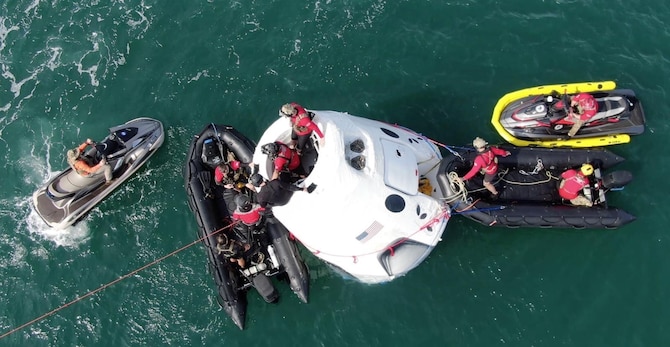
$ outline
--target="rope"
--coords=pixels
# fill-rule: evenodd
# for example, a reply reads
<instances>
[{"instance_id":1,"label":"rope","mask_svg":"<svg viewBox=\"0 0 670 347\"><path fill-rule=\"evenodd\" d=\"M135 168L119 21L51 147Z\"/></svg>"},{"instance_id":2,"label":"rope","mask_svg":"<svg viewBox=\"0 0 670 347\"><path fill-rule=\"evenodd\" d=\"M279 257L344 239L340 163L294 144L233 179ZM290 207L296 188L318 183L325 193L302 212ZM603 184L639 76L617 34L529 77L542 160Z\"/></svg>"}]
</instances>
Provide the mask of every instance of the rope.
<instances>
[{"instance_id":1,"label":"rope","mask_svg":"<svg viewBox=\"0 0 670 347\"><path fill-rule=\"evenodd\" d=\"M467 189L466 189L464 181L458 176L458 174L452 171L447 174L451 190L455 193L451 195L441 199L447 203L451 203L458 200L463 201L467 201L468 193Z\"/></svg>"},{"instance_id":2,"label":"rope","mask_svg":"<svg viewBox=\"0 0 670 347\"><path fill-rule=\"evenodd\" d=\"M461 147L448 146L444 144L434 140L426 136L411 129L405 127L396 123L391 124L387 123L394 127L400 128L404 130L414 134L434 144L444 148L450 152L451 154L460 158L463 159L461 155L456 151L451 148L463 148Z\"/></svg>"},{"instance_id":3,"label":"rope","mask_svg":"<svg viewBox=\"0 0 670 347\"><path fill-rule=\"evenodd\" d=\"M543 169L544 169L544 167L541 159L538 159L537 162L536 166L533 171L529 173L524 170L519 170L520 173L527 176L534 175L538 173Z\"/></svg>"},{"instance_id":4,"label":"rope","mask_svg":"<svg viewBox=\"0 0 670 347\"><path fill-rule=\"evenodd\" d=\"M560 177L558 177L554 176L551 172L547 170L544 172L547 177L546 179L532 182L520 182L508 180L503 177L508 173L508 169L507 169L502 172L498 174L499 178L499 181L503 181L510 184L524 186L543 184L550 182L552 180L560 180Z\"/></svg>"},{"instance_id":5,"label":"rope","mask_svg":"<svg viewBox=\"0 0 670 347\"><path fill-rule=\"evenodd\" d=\"M103 290L129 277L134 275L143 270L156 264L189 248L207 238L233 226L236 222L233 223L221 228L170 253L147 264L116 279L94 290L90 291L82 296L58 307L36 318L0 335L0 340L22 329L40 321L66 308Z\"/></svg>"}]
</instances>

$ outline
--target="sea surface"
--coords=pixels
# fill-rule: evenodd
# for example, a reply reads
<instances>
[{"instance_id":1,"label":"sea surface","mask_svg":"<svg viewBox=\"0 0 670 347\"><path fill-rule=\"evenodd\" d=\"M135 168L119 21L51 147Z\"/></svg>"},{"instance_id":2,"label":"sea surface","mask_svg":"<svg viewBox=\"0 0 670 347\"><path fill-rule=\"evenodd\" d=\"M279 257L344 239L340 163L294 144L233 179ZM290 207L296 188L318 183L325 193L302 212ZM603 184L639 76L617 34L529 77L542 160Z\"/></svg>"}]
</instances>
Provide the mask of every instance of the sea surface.
<instances>
[{"instance_id":1,"label":"sea surface","mask_svg":"<svg viewBox=\"0 0 670 347\"><path fill-rule=\"evenodd\" d=\"M619 346L670 346L670 207L670 94L670 3L666 0L502 0L386 1L382 0L304 1L4 0L0 2L0 330L0 346ZM218 306L203 248L197 244L140 271L135 271L196 240L196 222L187 205L182 171L191 137L211 122L231 124L255 140L275 118L280 105L293 100L311 109L336 110L406 126L444 144L465 145L478 135L495 144L503 141L490 124L492 108L504 93L536 85L609 80L637 92L646 112L648 129L630 143L609 148L628 160L619 167L631 171L636 179L623 190L610 195L610 202L637 216L636 222L615 230L511 229L486 227L453 215L442 241L424 263L404 277L382 285L367 285L343 279L302 247L311 275L311 302L304 304L285 286L280 286L280 303L268 305L253 291L249 295L247 328L241 332ZM62 232L48 228L31 208L31 194L66 166L64 152L86 138L103 139L109 127L143 116L161 119L166 129L166 142L145 166L76 225Z\"/></svg>"}]
</instances>

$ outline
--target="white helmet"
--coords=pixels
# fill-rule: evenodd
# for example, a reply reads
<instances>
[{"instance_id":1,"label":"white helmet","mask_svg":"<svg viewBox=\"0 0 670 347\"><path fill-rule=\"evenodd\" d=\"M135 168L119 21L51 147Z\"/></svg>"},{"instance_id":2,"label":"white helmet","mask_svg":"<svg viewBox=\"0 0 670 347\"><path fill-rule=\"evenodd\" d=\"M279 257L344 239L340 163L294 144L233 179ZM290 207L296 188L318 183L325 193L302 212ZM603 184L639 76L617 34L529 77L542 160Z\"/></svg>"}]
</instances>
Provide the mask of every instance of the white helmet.
<instances>
[{"instance_id":1,"label":"white helmet","mask_svg":"<svg viewBox=\"0 0 670 347\"><path fill-rule=\"evenodd\" d=\"M280 116L290 117L297 113L297 111L295 107L291 104L285 104L280 108L279 115Z\"/></svg>"},{"instance_id":2,"label":"white helmet","mask_svg":"<svg viewBox=\"0 0 670 347\"><path fill-rule=\"evenodd\" d=\"M475 149L480 150L480 149L484 149L488 144L485 140L479 137L476 137L473 141L472 143Z\"/></svg>"}]
</instances>

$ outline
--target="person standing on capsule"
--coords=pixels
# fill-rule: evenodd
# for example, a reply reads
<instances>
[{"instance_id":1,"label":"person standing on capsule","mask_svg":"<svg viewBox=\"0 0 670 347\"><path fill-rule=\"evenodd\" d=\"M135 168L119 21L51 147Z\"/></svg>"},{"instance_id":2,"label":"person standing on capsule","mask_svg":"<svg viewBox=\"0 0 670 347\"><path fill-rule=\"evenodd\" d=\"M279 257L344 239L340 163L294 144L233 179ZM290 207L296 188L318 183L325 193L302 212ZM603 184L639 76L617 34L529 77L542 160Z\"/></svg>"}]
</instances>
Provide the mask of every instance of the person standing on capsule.
<instances>
[{"instance_id":1,"label":"person standing on capsule","mask_svg":"<svg viewBox=\"0 0 670 347\"><path fill-rule=\"evenodd\" d=\"M312 133L316 133L319 138L319 146L323 147L325 143L324 135L317 125L312 121L313 113L307 111L300 105L296 103L287 103L282 106L279 111L279 115L290 119L292 128L291 135L291 146L297 149L298 154L302 154L304 148Z\"/></svg>"}]
</instances>

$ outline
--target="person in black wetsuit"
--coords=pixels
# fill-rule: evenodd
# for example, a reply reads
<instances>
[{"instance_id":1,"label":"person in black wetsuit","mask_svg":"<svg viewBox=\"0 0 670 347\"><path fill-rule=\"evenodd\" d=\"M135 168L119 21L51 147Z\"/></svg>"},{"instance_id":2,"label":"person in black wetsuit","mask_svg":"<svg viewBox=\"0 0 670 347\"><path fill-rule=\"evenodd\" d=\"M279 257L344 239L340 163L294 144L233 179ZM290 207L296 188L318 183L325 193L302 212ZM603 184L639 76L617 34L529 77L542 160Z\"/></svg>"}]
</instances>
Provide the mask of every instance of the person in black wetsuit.
<instances>
[{"instance_id":1,"label":"person in black wetsuit","mask_svg":"<svg viewBox=\"0 0 670 347\"><path fill-rule=\"evenodd\" d=\"M244 252L250 249L250 244L243 244L238 241L228 238L224 233L217 235L217 243L216 248L219 254L233 263L237 263L240 268L246 268L246 263L244 257Z\"/></svg>"},{"instance_id":2,"label":"person in black wetsuit","mask_svg":"<svg viewBox=\"0 0 670 347\"><path fill-rule=\"evenodd\" d=\"M257 202L263 208L270 208L273 206L281 206L287 204L295 191L304 191L310 193L312 192L315 186L311 185L308 187L301 188L291 183L289 175L283 173L276 179L267 181L259 174L255 174L251 176L250 181L247 185L248 188L256 192L258 187L259 188L263 187L257 195Z\"/></svg>"}]
</instances>

